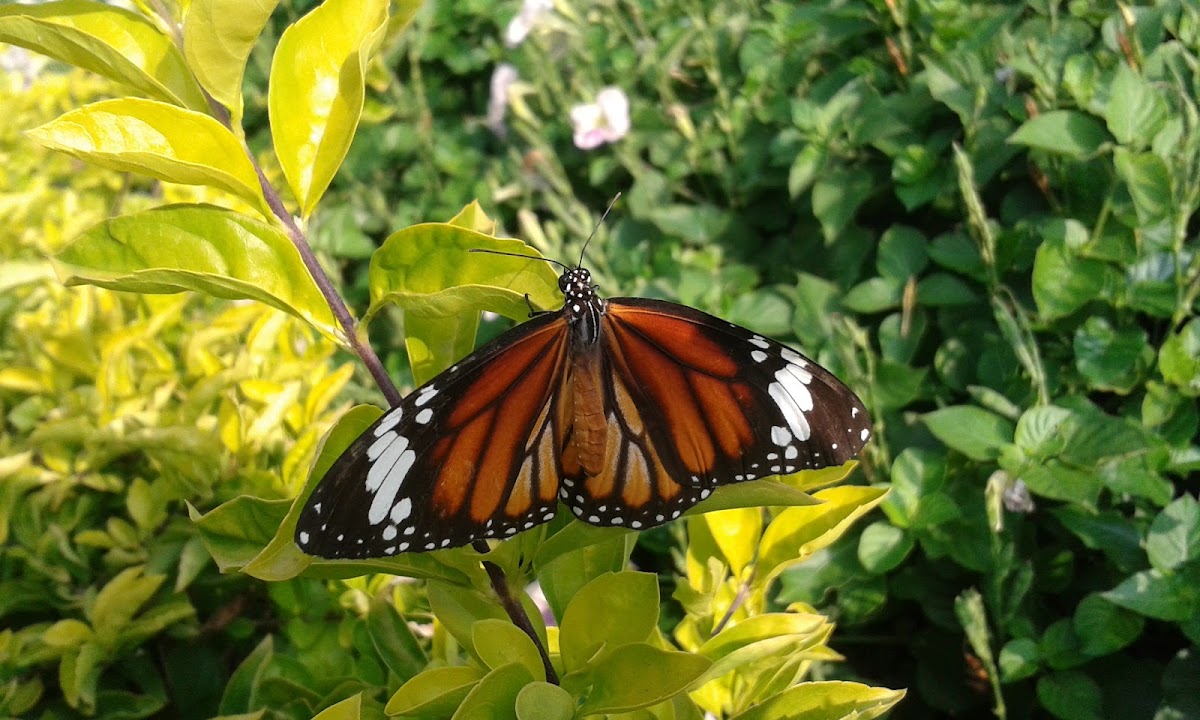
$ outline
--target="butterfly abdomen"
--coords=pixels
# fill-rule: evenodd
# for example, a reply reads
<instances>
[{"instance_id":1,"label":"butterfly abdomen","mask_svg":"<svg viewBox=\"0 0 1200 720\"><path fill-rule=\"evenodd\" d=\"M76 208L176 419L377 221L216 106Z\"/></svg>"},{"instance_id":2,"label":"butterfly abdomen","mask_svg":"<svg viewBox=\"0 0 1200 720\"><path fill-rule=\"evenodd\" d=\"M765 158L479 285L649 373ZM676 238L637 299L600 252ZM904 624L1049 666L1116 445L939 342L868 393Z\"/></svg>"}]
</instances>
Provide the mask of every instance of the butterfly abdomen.
<instances>
[{"instance_id":1,"label":"butterfly abdomen","mask_svg":"<svg viewBox=\"0 0 1200 720\"><path fill-rule=\"evenodd\" d=\"M571 441L575 447L575 456L584 473L590 477L600 474L604 467L606 453L608 422L605 416L605 407L601 356L597 351L598 345L593 344L573 357L573 411L572 426L574 430Z\"/></svg>"}]
</instances>

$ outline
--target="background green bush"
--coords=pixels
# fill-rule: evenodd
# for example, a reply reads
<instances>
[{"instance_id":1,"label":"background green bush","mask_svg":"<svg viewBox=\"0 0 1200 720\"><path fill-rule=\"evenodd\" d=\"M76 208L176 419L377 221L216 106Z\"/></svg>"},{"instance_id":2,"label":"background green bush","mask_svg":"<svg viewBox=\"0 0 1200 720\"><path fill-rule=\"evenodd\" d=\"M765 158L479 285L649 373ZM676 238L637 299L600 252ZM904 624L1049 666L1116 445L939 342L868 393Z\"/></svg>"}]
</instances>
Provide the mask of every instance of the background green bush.
<instances>
[{"instance_id":1,"label":"background green bush","mask_svg":"<svg viewBox=\"0 0 1200 720\"><path fill-rule=\"evenodd\" d=\"M679 300L800 345L864 395L878 428L862 465L865 482L892 484L882 517L786 573L763 609L795 602L819 604L841 624L831 643L848 661L818 671L911 690L896 716L972 715L991 708L1013 717L1107 718L1184 717L1198 713L1196 644L1200 641L1200 510L1197 506L1200 270L1195 215L1200 192L1196 60L1200 46L1200 11L1182 0L1116 8L1085 3L848 2L837 5L638 3L560 4L518 47L504 47L503 28L518 7L499 11L490 3L441 3L423 8L408 33L390 35L369 74L365 122L310 231L318 250L343 263L348 294L366 306L367 255L389 232L417 221L448 219L475 197L508 229L553 257L574 258L597 210L619 189L626 198L590 247L588 261L606 294L652 295ZM589 152L573 147L567 112L610 84L630 95L633 129L625 139ZM634 556L642 567L663 569L663 625L690 612L681 535L662 530L643 535ZM259 46L248 71L246 126L251 148L268 148L264 87L271 47ZM490 75L500 61L519 70L503 139L484 124ZM358 633L345 630L339 670L388 667ZM366 584L349 591L347 628L358 628L376 588ZM287 638L302 659L317 625L300 618ZM22 395L5 385L6 430L20 429ZM120 515L126 490L115 489L117 505L87 515L94 526ZM126 564L84 574L80 586L99 586ZM407 362L397 343L384 361L401 377ZM274 35L308 8L281 7ZM221 711L261 708L255 698L238 696ZM272 667L265 644L242 667ZM276 606L296 609L307 604L272 590ZM423 611L422 598L403 596L397 608ZM30 681L18 673L17 697L30 697Z\"/></svg>"}]
</instances>

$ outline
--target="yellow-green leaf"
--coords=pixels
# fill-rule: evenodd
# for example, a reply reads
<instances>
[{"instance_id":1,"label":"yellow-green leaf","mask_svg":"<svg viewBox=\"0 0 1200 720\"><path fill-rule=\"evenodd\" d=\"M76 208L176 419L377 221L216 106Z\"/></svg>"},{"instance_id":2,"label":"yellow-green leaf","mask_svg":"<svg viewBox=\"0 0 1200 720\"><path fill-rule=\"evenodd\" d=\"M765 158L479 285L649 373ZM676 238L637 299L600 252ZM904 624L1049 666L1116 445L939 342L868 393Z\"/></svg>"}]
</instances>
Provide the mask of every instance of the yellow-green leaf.
<instances>
[{"instance_id":1,"label":"yellow-green leaf","mask_svg":"<svg viewBox=\"0 0 1200 720\"><path fill-rule=\"evenodd\" d=\"M0 41L23 47L125 84L150 97L199 111L208 110L207 101L173 42L148 20L134 12L103 3L84 0L59 0L50 3L12 5L0 9Z\"/></svg>"},{"instance_id":2,"label":"yellow-green leaf","mask_svg":"<svg viewBox=\"0 0 1200 720\"><path fill-rule=\"evenodd\" d=\"M314 720L359 720L361 717L361 709L362 693L358 693L352 696L332 705L321 712L312 719Z\"/></svg>"},{"instance_id":3,"label":"yellow-green leaf","mask_svg":"<svg viewBox=\"0 0 1200 720\"><path fill-rule=\"evenodd\" d=\"M190 290L228 299L254 299L303 319L332 340L340 341L340 333L330 310L292 243L281 231L240 214L212 206L167 206L113 219L92 228L63 250L54 260L59 275L66 284L91 284L109 289L147 293L171 293Z\"/></svg>"},{"instance_id":4,"label":"yellow-green leaf","mask_svg":"<svg viewBox=\"0 0 1200 720\"><path fill-rule=\"evenodd\" d=\"M736 716L734 720L848 720L869 720L880 716L902 699L906 692L872 687L858 683L839 681L803 683L773 697Z\"/></svg>"},{"instance_id":5,"label":"yellow-green leaf","mask_svg":"<svg viewBox=\"0 0 1200 720\"><path fill-rule=\"evenodd\" d=\"M484 671L472 666L455 666L429 669L417 675L400 687L387 703L384 711L390 716L400 715L415 716L446 717L451 715L470 691L484 676Z\"/></svg>"},{"instance_id":6,"label":"yellow-green leaf","mask_svg":"<svg viewBox=\"0 0 1200 720\"><path fill-rule=\"evenodd\" d=\"M230 110L235 125L239 124L242 114L242 80L247 59L269 17L278 4L278 0L192 0L183 24L184 53L197 79L213 98Z\"/></svg>"},{"instance_id":7,"label":"yellow-green leaf","mask_svg":"<svg viewBox=\"0 0 1200 720\"><path fill-rule=\"evenodd\" d=\"M240 142L228 129L209 116L162 102L134 97L97 102L67 113L52 121L28 132L29 136L43 145L105 168L145 175L169 182L206 186L227 192L267 211L256 172Z\"/></svg>"},{"instance_id":8,"label":"yellow-green leaf","mask_svg":"<svg viewBox=\"0 0 1200 720\"><path fill-rule=\"evenodd\" d=\"M157 590L165 579L164 575L143 575L143 566L136 566L125 569L110 581L98 592L90 613L90 619L97 635L102 642L110 643L115 640L118 632L129 622L142 606Z\"/></svg>"},{"instance_id":9,"label":"yellow-green leaf","mask_svg":"<svg viewBox=\"0 0 1200 720\"><path fill-rule=\"evenodd\" d=\"M653 574L629 571L602 575L584 586L574 597L564 613L560 626L560 649L564 666L570 671L578 670L603 648L613 649L627 644L645 641L656 626L658 618L659 598L657 579Z\"/></svg>"},{"instance_id":10,"label":"yellow-green leaf","mask_svg":"<svg viewBox=\"0 0 1200 720\"><path fill-rule=\"evenodd\" d=\"M375 50L386 26L388 0L327 0L282 33L273 58L268 95L268 108L275 151L294 196L299 200L301 216L308 217L332 179L348 150L362 112L365 90L365 74L368 58Z\"/></svg>"},{"instance_id":11,"label":"yellow-green leaf","mask_svg":"<svg viewBox=\"0 0 1200 720\"><path fill-rule=\"evenodd\" d=\"M562 304L554 271L537 253L519 240L496 238L450 223L427 223L406 228L389 237L371 259L369 275L372 301L364 322L389 304L398 304L404 312L405 340L415 379L419 384L433 377L473 348L479 310L487 309L517 320L528 318L529 310L525 293L538 309L550 309ZM477 248L525 255L532 259L468 252ZM477 215L464 211L455 220L482 222Z\"/></svg>"},{"instance_id":12,"label":"yellow-green leaf","mask_svg":"<svg viewBox=\"0 0 1200 720\"><path fill-rule=\"evenodd\" d=\"M852 523L879 503L887 492L886 488L854 486L832 488L816 493L815 497L823 502L819 505L789 508L774 518L762 535L755 586L764 587L785 567L801 560L836 540Z\"/></svg>"},{"instance_id":13,"label":"yellow-green leaf","mask_svg":"<svg viewBox=\"0 0 1200 720\"><path fill-rule=\"evenodd\" d=\"M545 673L539 652L527 635L508 620L490 618L477 621L471 628L474 647L481 660L490 668L494 669L516 662L526 667L535 679L545 680Z\"/></svg>"}]
</instances>

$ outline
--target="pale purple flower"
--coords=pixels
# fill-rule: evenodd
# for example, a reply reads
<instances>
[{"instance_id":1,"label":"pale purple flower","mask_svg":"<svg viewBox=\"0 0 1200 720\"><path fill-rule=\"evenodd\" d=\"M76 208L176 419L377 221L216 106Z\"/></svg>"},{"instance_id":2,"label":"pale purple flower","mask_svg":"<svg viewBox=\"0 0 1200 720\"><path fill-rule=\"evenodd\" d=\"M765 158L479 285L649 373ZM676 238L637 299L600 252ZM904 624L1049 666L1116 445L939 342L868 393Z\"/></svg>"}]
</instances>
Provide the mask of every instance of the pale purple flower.
<instances>
[{"instance_id":1,"label":"pale purple flower","mask_svg":"<svg viewBox=\"0 0 1200 720\"><path fill-rule=\"evenodd\" d=\"M602 144L613 142L625 136L630 129L629 104L627 96L619 88L610 86L598 92L595 103L574 106L570 112L570 118L574 128L574 144L581 149L592 149Z\"/></svg>"},{"instance_id":2,"label":"pale purple flower","mask_svg":"<svg viewBox=\"0 0 1200 720\"><path fill-rule=\"evenodd\" d=\"M520 12L509 22L505 32L505 43L510 48L519 45L544 16L553 10L553 0L524 0Z\"/></svg>"},{"instance_id":3,"label":"pale purple flower","mask_svg":"<svg viewBox=\"0 0 1200 720\"><path fill-rule=\"evenodd\" d=\"M512 64L502 63L494 69L490 83L490 89L487 113L485 124L497 137L504 138L508 132L504 121L508 106L508 95L510 86L519 79L518 71Z\"/></svg>"}]
</instances>

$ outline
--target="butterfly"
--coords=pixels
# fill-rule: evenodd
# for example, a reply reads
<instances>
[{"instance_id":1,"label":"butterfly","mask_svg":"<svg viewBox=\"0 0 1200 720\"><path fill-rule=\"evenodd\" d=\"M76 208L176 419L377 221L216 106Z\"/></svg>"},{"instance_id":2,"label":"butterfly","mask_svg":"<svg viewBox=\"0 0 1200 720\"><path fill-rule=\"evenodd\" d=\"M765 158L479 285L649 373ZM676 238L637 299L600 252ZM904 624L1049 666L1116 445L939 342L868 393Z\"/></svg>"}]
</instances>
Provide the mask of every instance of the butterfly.
<instances>
[{"instance_id":1,"label":"butterfly","mask_svg":"<svg viewBox=\"0 0 1200 720\"><path fill-rule=\"evenodd\" d=\"M581 521L600 526L646 529L669 522L725 484L841 464L856 455L870 437L870 423L863 402L835 376L798 352L749 330L687 306L652 299L599 297L587 268L556 263L564 269L557 282L565 303L556 311L532 312L529 320L494 339L419 388L379 418L338 457L306 501L296 525L295 541L305 553L331 559L382 557L461 546L489 538L506 538L555 518L560 501Z\"/></svg>"}]
</instances>

